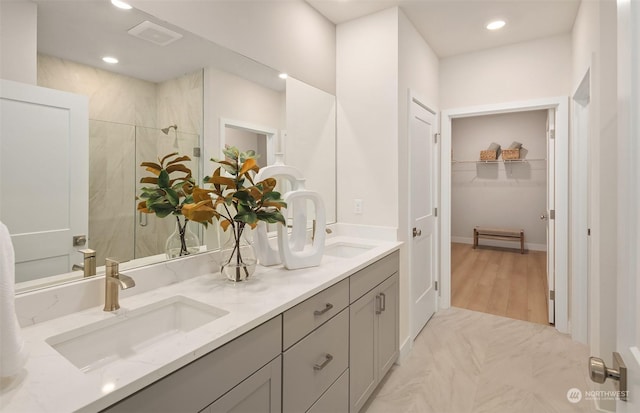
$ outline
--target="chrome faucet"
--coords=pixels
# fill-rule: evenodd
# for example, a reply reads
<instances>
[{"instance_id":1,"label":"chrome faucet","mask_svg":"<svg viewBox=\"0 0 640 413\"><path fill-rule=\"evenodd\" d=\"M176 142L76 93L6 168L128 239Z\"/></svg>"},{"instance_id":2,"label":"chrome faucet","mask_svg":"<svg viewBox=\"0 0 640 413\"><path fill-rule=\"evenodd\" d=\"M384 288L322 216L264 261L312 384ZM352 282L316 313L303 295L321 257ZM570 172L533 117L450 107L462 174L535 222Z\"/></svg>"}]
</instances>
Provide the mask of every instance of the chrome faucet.
<instances>
[{"instance_id":1,"label":"chrome faucet","mask_svg":"<svg viewBox=\"0 0 640 413\"><path fill-rule=\"evenodd\" d=\"M83 271L84 277L88 277L96 275L96 251L91 249L82 249L77 251L82 253L84 258L83 264L74 264L72 267L72 271Z\"/></svg>"},{"instance_id":2,"label":"chrome faucet","mask_svg":"<svg viewBox=\"0 0 640 413\"><path fill-rule=\"evenodd\" d=\"M119 289L127 289L135 286L135 281L130 277L119 272L119 266L120 262L111 258L106 258L105 283L105 301L104 310L109 312L114 311L120 308L119 301Z\"/></svg>"}]
</instances>

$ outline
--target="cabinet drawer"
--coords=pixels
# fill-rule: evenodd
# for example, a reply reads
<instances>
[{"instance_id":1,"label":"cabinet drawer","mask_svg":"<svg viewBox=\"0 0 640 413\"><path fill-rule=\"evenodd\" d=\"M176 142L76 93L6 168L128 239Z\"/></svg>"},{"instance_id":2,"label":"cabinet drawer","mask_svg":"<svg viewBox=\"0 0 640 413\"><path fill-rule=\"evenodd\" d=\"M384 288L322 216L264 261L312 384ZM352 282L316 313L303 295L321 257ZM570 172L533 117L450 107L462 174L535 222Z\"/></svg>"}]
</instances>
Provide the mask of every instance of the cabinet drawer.
<instances>
[{"instance_id":1,"label":"cabinet drawer","mask_svg":"<svg viewBox=\"0 0 640 413\"><path fill-rule=\"evenodd\" d=\"M349 327L348 310L345 309L333 318L286 351L283 358L283 413L292 412L297 413L306 411L331 385L348 368L348 339Z\"/></svg>"},{"instance_id":2,"label":"cabinet drawer","mask_svg":"<svg viewBox=\"0 0 640 413\"><path fill-rule=\"evenodd\" d=\"M279 315L243 335L147 387L105 410L110 413L119 412L196 412L201 410L279 355L281 351L282 322Z\"/></svg>"},{"instance_id":3,"label":"cabinet drawer","mask_svg":"<svg viewBox=\"0 0 640 413\"><path fill-rule=\"evenodd\" d=\"M399 251L396 251L361 270L350 277L350 303L352 303L358 299L389 277L398 271L399 267Z\"/></svg>"},{"instance_id":4,"label":"cabinet drawer","mask_svg":"<svg viewBox=\"0 0 640 413\"><path fill-rule=\"evenodd\" d=\"M285 312L283 315L283 349L287 349L322 324L337 314L349 304L349 281L346 279L317 294Z\"/></svg>"},{"instance_id":5,"label":"cabinet drawer","mask_svg":"<svg viewBox=\"0 0 640 413\"><path fill-rule=\"evenodd\" d=\"M347 369L334 383L313 405L306 413L349 413L349 370Z\"/></svg>"}]
</instances>

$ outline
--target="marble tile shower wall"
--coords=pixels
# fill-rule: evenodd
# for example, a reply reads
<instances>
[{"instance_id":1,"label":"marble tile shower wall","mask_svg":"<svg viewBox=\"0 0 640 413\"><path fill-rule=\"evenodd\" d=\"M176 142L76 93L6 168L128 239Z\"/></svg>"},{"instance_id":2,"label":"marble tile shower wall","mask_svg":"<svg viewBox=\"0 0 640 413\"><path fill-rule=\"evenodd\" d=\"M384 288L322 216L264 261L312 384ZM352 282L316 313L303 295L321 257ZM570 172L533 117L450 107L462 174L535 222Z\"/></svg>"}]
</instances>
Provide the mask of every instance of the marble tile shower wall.
<instances>
[{"instance_id":1,"label":"marble tile shower wall","mask_svg":"<svg viewBox=\"0 0 640 413\"><path fill-rule=\"evenodd\" d=\"M160 83L154 83L118 74L51 56L38 55L38 85L89 96L90 131L90 175L89 228L90 246L96 250L99 264L108 256L129 259L162 253L165 241L174 228L176 222L171 219L157 219L153 216L147 216L142 227L135 209L139 178L143 172L138 165L142 160L151 160L175 151L191 156L193 147L197 146L202 128L203 74L201 70ZM178 148L175 147L175 135L172 130L168 136L161 133L160 129L174 124L178 125ZM191 168L197 173L197 163L192 162Z\"/></svg>"},{"instance_id":2,"label":"marble tile shower wall","mask_svg":"<svg viewBox=\"0 0 640 413\"><path fill-rule=\"evenodd\" d=\"M89 246L96 251L97 264L102 266L106 257L115 257L122 260L130 260L134 258L134 236L135 188L135 126L91 119L89 135L89 237Z\"/></svg>"}]
</instances>

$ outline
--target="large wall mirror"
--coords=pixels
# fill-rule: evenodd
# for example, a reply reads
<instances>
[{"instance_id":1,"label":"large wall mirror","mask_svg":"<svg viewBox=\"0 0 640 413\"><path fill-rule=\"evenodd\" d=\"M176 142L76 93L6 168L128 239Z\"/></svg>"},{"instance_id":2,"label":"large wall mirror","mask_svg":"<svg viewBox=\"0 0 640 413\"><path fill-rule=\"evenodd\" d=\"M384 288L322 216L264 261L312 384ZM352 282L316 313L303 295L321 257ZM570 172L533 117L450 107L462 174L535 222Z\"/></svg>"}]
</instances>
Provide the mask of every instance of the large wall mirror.
<instances>
[{"instance_id":1,"label":"large wall mirror","mask_svg":"<svg viewBox=\"0 0 640 413\"><path fill-rule=\"evenodd\" d=\"M336 221L335 97L295 79L281 79L277 71L215 44L137 10L119 10L106 1L91 2L38 0L38 86L89 96L88 158L89 208L87 243L77 249L90 248L96 251L97 265L102 266L106 257L128 260L124 269L165 260L164 244L176 225L174 220L136 212L140 177L146 174L140 163L154 160L172 152L190 156L189 167L198 182L215 167L209 158L218 158L224 138L244 142L266 152L261 157L265 165L274 161L276 151L284 153L284 162L301 168L307 179L307 188L319 191L326 202L328 222ZM23 291L81 279L84 273L69 269L66 274L50 273L45 269L17 275L17 291ZM218 248L218 228L215 224L206 230L198 224L190 224L200 240L202 251ZM262 144L265 137L243 129L242 125L256 125L272 134L273 145ZM118 57L119 63L111 66L100 59L107 55ZM82 263L82 255L78 253L75 263Z\"/></svg>"}]
</instances>

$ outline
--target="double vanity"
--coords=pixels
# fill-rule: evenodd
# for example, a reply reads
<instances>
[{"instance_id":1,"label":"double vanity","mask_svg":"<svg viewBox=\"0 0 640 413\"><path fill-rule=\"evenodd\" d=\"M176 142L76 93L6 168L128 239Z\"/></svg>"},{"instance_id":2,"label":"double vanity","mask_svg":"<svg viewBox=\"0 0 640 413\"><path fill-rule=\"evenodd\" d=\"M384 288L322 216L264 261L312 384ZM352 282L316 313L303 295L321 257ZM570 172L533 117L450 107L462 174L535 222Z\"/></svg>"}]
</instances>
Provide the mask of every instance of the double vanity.
<instances>
[{"instance_id":1,"label":"double vanity","mask_svg":"<svg viewBox=\"0 0 640 413\"><path fill-rule=\"evenodd\" d=\"M104 313L102 305L66 314L21 329L29 350L29 359L22 375L2 384L0 391L0 412L38 411L177 412L263 411L269 412L358 412L398 357L398 292L399 242L335 236L328 240L322 264L318 267L289 271L281 267L259 267L248 282L231 283L213 270L211 253L125 272L136 282L136 286L120 292L120 310ZM177 279L161 273L171 266L170 271L186 272L193 266L195 276L181 274ZM43 301L56 300L60 297L43 297Z\"/></svg>"}]
</instances>

